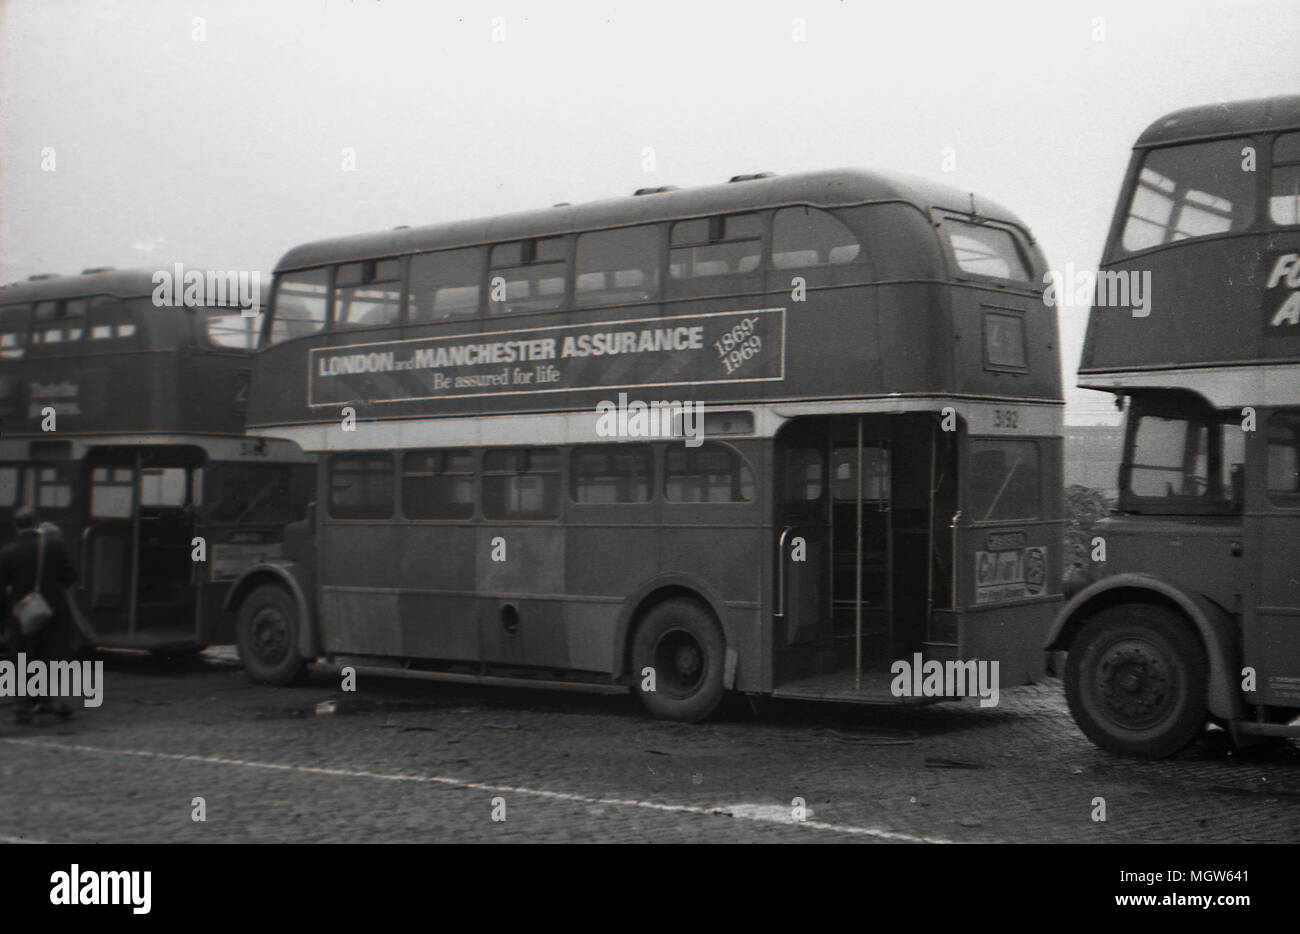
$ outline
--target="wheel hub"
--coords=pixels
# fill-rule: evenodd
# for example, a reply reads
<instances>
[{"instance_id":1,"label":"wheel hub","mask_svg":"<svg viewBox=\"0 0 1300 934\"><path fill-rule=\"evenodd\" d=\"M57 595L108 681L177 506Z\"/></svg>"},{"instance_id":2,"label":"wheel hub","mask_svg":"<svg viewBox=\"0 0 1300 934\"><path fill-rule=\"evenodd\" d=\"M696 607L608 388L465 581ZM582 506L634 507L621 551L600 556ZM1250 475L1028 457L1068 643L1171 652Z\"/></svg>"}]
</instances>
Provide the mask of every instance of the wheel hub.
<instances>
[{"instance_id":1,"label":"wheel hub","mask_svg":"<svg viewBox=\"0 0 1300 934\"><path fill-rule=\"evenodd\" d=\"M705 656L702 647L690 633L681 629L674 629L661 634L654 651L655 667L659 673L660 689L673 696L682 697L688 696L698 689L705 675Z\"/></svg>"},{"instance_id":2,"label":"wheel hub","mask_svg":"<svg viewBox=\"0 0 1300 934\"><path fill-rule=\"evenodd\" d=\"M277 662L284 654L288 644L288 632L286 624L280 613L270 609L264 609L255 616L251 627L255 651L261 660L272 663Z\"/></svg>"},{"instance_id":3,"label":"wheel hub","mask_svg":"<svg viewBox=\"0 0 1300 934\"><path fill-rule=\"evenodd\" d=\"M1136 728L1148 725L1166 715L1174 696L1173 685L1174 677L1162 655L1152 647L1143 643L1123 642L1109 648L1100 660L1098 679L1101 699L1112 716L1123 725Z\"/></svg>"}]
</instances>

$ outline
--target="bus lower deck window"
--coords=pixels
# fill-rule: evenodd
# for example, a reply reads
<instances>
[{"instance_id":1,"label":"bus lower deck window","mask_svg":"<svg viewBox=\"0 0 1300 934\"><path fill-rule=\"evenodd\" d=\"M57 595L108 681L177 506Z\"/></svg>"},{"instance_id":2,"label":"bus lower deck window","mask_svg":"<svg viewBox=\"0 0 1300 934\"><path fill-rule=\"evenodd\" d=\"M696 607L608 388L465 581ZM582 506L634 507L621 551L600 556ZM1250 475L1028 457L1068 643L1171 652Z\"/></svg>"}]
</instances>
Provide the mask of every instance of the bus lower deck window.
<instances>
[{"instance_id":1,"label":"bus lower deck window","mask_svg":"<svg viewBox=\"0 0 1300 934\"><path fill-rule=\"evenodd\" d=\"M652 452L648 445L634 444L630 445L600 445L574 449L571 461L571 497L577 503L647 503L651 497Z\"/></svg>"},{"instance_id":2,"label":"bus lower deck window","mask_svg":"<svg viewBox=\"0 0 1300 934\"><path fill-rule=\"evenodd\" d=\"M482 488L483 514L486 519L553 519L559 517L561 494L560 486L561 466L559 450L552 448L535 449L510 449L490 450L484 454Z\"/></svg>"},{"instance_id":3,"label":"bus lower deck window","mask_svg":"<svg viewBox=\"0 0 1300 934\"><path fill-rule=\"evenodd\" d=\"M732 503L751 502L754 496L754 473L737 450L715 442L706 442L697 448L688 448L683 444L670 446L665 453L665 497L669 502L690 503Z\"/></svg>"},{"instance_id":4,"label":"bus lower deck window","mask_svg":"<svg viewBox=\"0 0 1300 934\"><path fill-rule=\"evenodd\" d=\"M330 513L334 518L351 519L386 519L392 517L395 486L392 455L386 454L367 454L363 455L335 455L330 462Z\"/></svg>"}]
</instances>

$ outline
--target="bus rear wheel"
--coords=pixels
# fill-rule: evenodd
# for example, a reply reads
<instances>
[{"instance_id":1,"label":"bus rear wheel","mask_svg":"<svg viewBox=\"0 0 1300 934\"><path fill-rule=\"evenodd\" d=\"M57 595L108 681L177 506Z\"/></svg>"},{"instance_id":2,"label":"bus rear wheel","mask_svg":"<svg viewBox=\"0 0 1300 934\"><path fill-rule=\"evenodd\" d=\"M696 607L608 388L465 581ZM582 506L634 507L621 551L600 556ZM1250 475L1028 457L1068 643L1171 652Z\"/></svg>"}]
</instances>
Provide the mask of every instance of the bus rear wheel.
<instances>
[{"instance_id":1,"label":"bus rear wheel","mask_svg":"<svg viewBox=\"0 0 1300 934\"><path fill-rule=\"evenodd\" d=\"M1105 609L1087 622L1071 644L1066 666L1065 684L1070 710L1077 724L1092 742L1108 751L1144 758L1163 758L1186 747L1202 730L1207 720L1206 691L1208 665L1202 644L1183 619L1162 607L1140 604L1126 604Z\"/></svg>"},{"instance_id":2,"label":"bus rear wheel","mask_svg":"<svg viewBox=\"0 0 1300 934\"><path fill-rule=\"evenodd\" d=\"M238 648L243 667L255 681L268 684L285 685L297 680L305 671L305 661L296 648L300 623L297 603L283 586L269 584L256 587L240 605L236 624Z\"/></svg>"},{"instance_id":3,"label":"bus rear wheel","mask_svg":"<svg viewBox=\"0 0 1300 934\"><path fill-rule=\"evenodd\" d=\"M649 610L635 631L631 655L635 691L649 713L661 718L694 722L704 720L716 709L724 694L724 667L725 645L721 631L709 613L697 601L673 598ZM652 690L646 689L651 678L645 669L653 669Z\"/></svg>"}]
</instances>

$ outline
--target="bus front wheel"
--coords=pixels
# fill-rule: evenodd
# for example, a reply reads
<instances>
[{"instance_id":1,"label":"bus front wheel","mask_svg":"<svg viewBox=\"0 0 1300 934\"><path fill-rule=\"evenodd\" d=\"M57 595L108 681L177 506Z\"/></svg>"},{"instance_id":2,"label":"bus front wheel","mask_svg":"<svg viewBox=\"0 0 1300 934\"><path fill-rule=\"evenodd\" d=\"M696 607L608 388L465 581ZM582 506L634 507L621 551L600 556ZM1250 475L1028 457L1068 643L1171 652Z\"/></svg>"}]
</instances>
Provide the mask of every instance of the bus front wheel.
<instances>
[{"instance_id":1,"label":"bus front wheel","mask_svg":"<svg viewBox=\"0 0 1300 934\"><path fill-rule=\"evenodd\" d=\"M724 667L725 645L721 631L709 613L694 600L674 599L657 605L645 615L634 633L631 656L635 691L646 709L656 717L693 722L702 721L715 710L724 695Z\"/></svg>"},{"instance_id":2,"label":"bus front wheel","mask_svg":"<svg viewBox=\"0 0 1300 934\"><path fill-rule=\"evenodd\" d=\"M268 684L286 685L299 678L305 672L305 661L297 649L299 609L291 594L282 586L272 584L258 587L240 604L237 620L237 638L240 657L244 668L255 681Z\"/></svg>"},{"instance_id":3,"label":"bus front wheel","mask_svg":"<svg viewBox=\"0 0 1300 934\"><path fill-rule=\"evenodd\" d=\"M1199 639L1182 618L1160 606L1128 604L1106 608L1085 624L1070 646L1065 675L1067 700L1076 723L1093 743L1109 751L1144 758L1160 758L1177 753L1201 732L1207 720L1206 690L1208 663Z\"/></svg>"}]
</instances>

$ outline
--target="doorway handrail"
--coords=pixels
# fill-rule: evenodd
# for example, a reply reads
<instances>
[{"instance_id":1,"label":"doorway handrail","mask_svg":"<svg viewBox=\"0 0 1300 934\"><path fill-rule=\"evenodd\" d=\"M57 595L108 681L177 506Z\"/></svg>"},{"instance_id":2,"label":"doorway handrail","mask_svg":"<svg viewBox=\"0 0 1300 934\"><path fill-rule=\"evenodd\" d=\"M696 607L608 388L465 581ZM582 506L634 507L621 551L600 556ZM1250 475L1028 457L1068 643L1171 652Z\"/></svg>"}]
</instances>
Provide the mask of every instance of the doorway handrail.
<instances>
[{"instance_id":1,"label":"doorway handrail","mask_svg":"<svg viewBox=\"0 0 1300 934\"><path fill-rule=\"evenodd\" d=\"M778 585L776 618L785 618L785 564L786 560L785 549L786 539L790 532L794 531L795 526L786 526L780 534L778 542Z\"/></svg>"}]
</instances>

